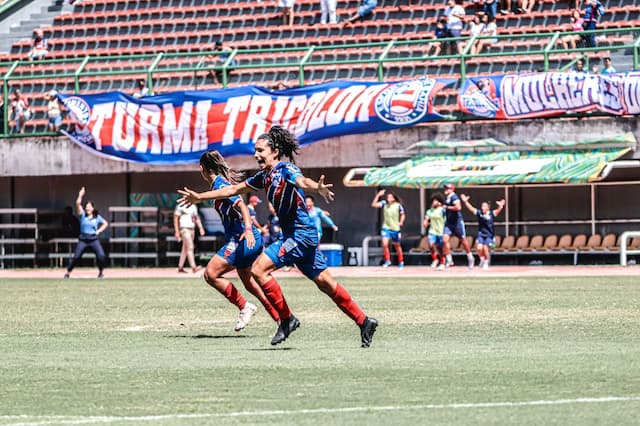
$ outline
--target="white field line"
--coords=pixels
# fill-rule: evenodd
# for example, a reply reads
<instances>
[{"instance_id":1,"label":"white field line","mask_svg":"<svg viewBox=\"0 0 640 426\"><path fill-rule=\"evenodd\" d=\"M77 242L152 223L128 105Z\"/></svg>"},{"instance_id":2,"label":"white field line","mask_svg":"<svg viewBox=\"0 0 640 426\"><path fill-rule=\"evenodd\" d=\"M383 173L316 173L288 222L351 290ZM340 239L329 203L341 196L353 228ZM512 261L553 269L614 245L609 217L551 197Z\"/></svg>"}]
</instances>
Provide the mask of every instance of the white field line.
<instances>
[{"instance_id":1,"label":"white field line","mask_svg":"<svg viewBox=\"0 0 640 426\"><path fill-rule=\"evenodd\" d=\"M615 402L623 402L640 401L640 396L618 397L611 397L566 399L500 402L469 403L432 404L385 406L368 406L355 407L284 410L246 411L241 412L215 413L175 414L144 416L41 416L19 415L0 415L0 420L9 420L20 421L16 423L4 423L4 426L34 426L58 424L62 425L108 423L119 422L142 422L181 419L220 418L247 417L318 414L348 413L355 412L386 412L412 410L473 409L513 407L544 406L576 404L585 404Z\"/></svg>"}]
</instances>

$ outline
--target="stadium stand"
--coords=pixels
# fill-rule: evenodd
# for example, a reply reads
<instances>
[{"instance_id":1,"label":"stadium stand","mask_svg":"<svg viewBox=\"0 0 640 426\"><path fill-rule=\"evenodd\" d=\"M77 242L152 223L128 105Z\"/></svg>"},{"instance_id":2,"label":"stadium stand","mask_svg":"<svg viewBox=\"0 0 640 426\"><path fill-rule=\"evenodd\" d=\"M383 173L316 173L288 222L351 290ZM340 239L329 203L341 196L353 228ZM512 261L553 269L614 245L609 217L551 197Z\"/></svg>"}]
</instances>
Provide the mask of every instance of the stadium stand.
<instances>
[{"instance_id":1,"label":"stadium stand","mask_svg":"<svg viewBox=\"0 0 640 426\"><path fill-rule=\"evenodd\" d=\"M234 59L235 67L228 75L228 86L252 84L271 87L279 83L298 85L302 77L306 84L339 78L369 80L380 78L379 64L374 61L386 53L382 76L387 80L405 79L425 75L459 79L463 72L467 75L486 75L569 67L576 56L563 51L553 55L547 65L541 52L554 38L553 32L566 30L571 11L566 3L549 0L539 1L531 13L498 15L499 41L485 56L466 59L463 70L459 59L451 57L424 57L437 20L445 12L442 1L428 0L406 7L384 4L376 8L371 18L349 26L319 25L320 3L314 0L296 1L295 25L291 28L281 26L281 19L274 3L233 0L87 0L74 2L73 12L58 15L50 25L41 28L52 47L45 62L21 66L12 71L14 77L24 78L10 82L12 87L19 86L32 103L36 118L27 122L26 133L46 130L46 104L42 95L52 89L62 92L80 91L87 93L117 90L132 93L136 79L149 77L145 73L129 74L135 70L144 70L153 65L159 53L167 55L156 67L155 92L185 89L208 89L220 86L207 79L206 64L202 56L218 39L238 52ZM640 25L640 0L606 0L607 13L598 27L613 30L598 44L611 48L631 43L635 35L627 29ZM31 40L22 40L12 46L11 52L1 57L0 72L6 73L12 61L25 59L31 46ZM457 109L454 87L442 92L434 101L441 113L451 113ZM343 19L360 4L358 0L340 2L338 13ZM628 67L630 52L624 51L613 60L619 71ZM343 48L342 43L369 43L367 48ZM301 76L299 63L305 53L310 53ZM113 55L123 56L102 60L86 60L88 56L102 58ZM80 84L76 84L73 77L80 68L82 73ZM472 14L475 6L470 2L465 4L468 15ZM177 52L194 54L186 57L170 57ZM202 72L193 71L195 62ZM53 73L60 77L42 78Z\"/></svg>"}]
</instances>

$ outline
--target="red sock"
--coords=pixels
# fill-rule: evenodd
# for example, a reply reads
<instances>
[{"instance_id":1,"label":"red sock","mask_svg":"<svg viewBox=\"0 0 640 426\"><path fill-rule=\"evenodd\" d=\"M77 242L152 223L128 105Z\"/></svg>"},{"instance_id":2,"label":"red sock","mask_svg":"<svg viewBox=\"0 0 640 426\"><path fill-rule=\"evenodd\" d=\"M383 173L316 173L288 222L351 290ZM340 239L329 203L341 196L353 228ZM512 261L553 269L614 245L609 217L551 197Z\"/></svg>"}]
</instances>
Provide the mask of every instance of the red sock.
<instances>
[{"instance_id":1,"label":"red sock","mask_svg":"<svg viewBox=\"0 0 640 426\"><path fill-rule=\"evenodd\" d=\"M401 248L397 251L398 264L399 263L404 263L404 261L403 252Z\"/></svg>"},{"instance_id":2,"label":"red sock","mask_svg":"<svg viewBox=\"0 0 640 426\"><path fill-rule=\"evenodd\" d=\"M224 295L229 301L240 309L244 308L246 304L246 300L242 294L235 288L233 284L230 283L225 289L223 293Z\"/></svg>"},{"instance_id":3,"label":"red sock","mask_svg":"<svg viewBox=\"0 0 640 426\"><path fill-rule=\"evenodd\" d=\"M278 314L280 319L287 319L291 317L291 313L284 297L281 289L278 283L275 278L272 278L262 286L265 295Z\"/></svg>"},{"instance_id":4,"label":"red sock","mask_svg":"<svg viewBox=\"0 0 640 426\"><path fill-rule=\"evenodd\" d=\"M389 262L390 260L390 252L388 246L384 246L386 247L383 247L383 254L385 262Z\"/></svg>"},{"instance_id":5,"label":"red sock","mask_svg":"<svg viewBox=\"0 0 640 426\"><path fill-rule=\"evenodd\" d=\"M337 284L336 290L332 298L334 302L342 311L359 325L360 325L364 322L366 315L362 309L358 305L351 297L348 291L341 285Z\"/></svg>"},{"instance_id":6,"label":"red sock","mask_svg":"<svg viewBox=\"0 0 640 426\"><path fill-rule=\"evenodd\" d=\"M279 322L280 320L279 314L272 304L270 303L268 299L263 299L265 300L260 300L263 306L267 312L275 322Z\"/></svg>"},{"instance_id":7,"label":"red sock","mask_svg":"<svg viewBox=\"0 0 640 426\"><path fill-rule=\"evenodd\" d=\"M434 260L434 261L438 259L438 257L437 253L433 252L431 254L432 260Z\"/></svg>"}]
</instances>

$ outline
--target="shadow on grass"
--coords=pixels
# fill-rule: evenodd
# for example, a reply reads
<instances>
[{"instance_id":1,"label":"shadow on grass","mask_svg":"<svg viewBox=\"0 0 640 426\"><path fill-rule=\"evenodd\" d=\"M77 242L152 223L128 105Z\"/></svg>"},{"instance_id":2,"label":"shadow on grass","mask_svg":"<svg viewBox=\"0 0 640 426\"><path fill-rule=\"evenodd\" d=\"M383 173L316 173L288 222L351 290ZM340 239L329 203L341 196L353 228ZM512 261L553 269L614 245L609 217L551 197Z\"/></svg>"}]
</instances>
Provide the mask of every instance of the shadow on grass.
<instances>
[{"instance_id":1,"label":"shadow on grass","mask_svg":"<svg viewBox=\"0 0 640 426\"><path fill-rule=\"evenodd\" d=\"M178 335L166 336L172 338L180 338L201 339L243 339L249 337L245 335L215 335L200 334L196 335Z\"/></svg>"},{"instance_id":2,"label":"shadow on grass","mask_svg":"<svg viewBox=\"0 0 640 426\"><path fill-rule=\"evenodd\" d=\"M263 348L259 348L247 349L250 351L280 351L297 350L296 348L290 347L267 347Z\"/></svg>"}]
</instances>

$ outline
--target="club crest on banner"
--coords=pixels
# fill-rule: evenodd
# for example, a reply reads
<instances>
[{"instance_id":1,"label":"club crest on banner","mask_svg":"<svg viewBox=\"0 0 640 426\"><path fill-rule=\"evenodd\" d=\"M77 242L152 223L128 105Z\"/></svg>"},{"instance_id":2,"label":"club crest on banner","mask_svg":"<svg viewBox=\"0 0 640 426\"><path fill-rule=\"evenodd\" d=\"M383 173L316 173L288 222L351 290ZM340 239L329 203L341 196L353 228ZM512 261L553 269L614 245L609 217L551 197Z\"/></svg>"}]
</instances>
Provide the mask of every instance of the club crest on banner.
<instances>
[{"instance_id":1,"label":"club crest on banner","mask_svg":"<svg viewBox=\"0 0 640 426\"><path fill-rule=\"evenodd\" d=\"M419 79L400 83L392 85L383 90L376 98L374 104L375 113L380 119L389 124L398 125L408 125L419 122L426 114L429 108L429 96L436 82L430 79Z\"/></svg>"},{"instance_id":2,"label":"club crest on banner","mask_svg":"<svg viewBox=\"0 0 640 426\"><path fill-rule=\"evenodd\" d=\"M78 124L82 126L86 126L89 122L90 118L90 108L87 102L83 99L79 97L75 96L71 96L63 99L63 103L69 112L69 116L71 120Z\"/></svg>"}]
</instances>

